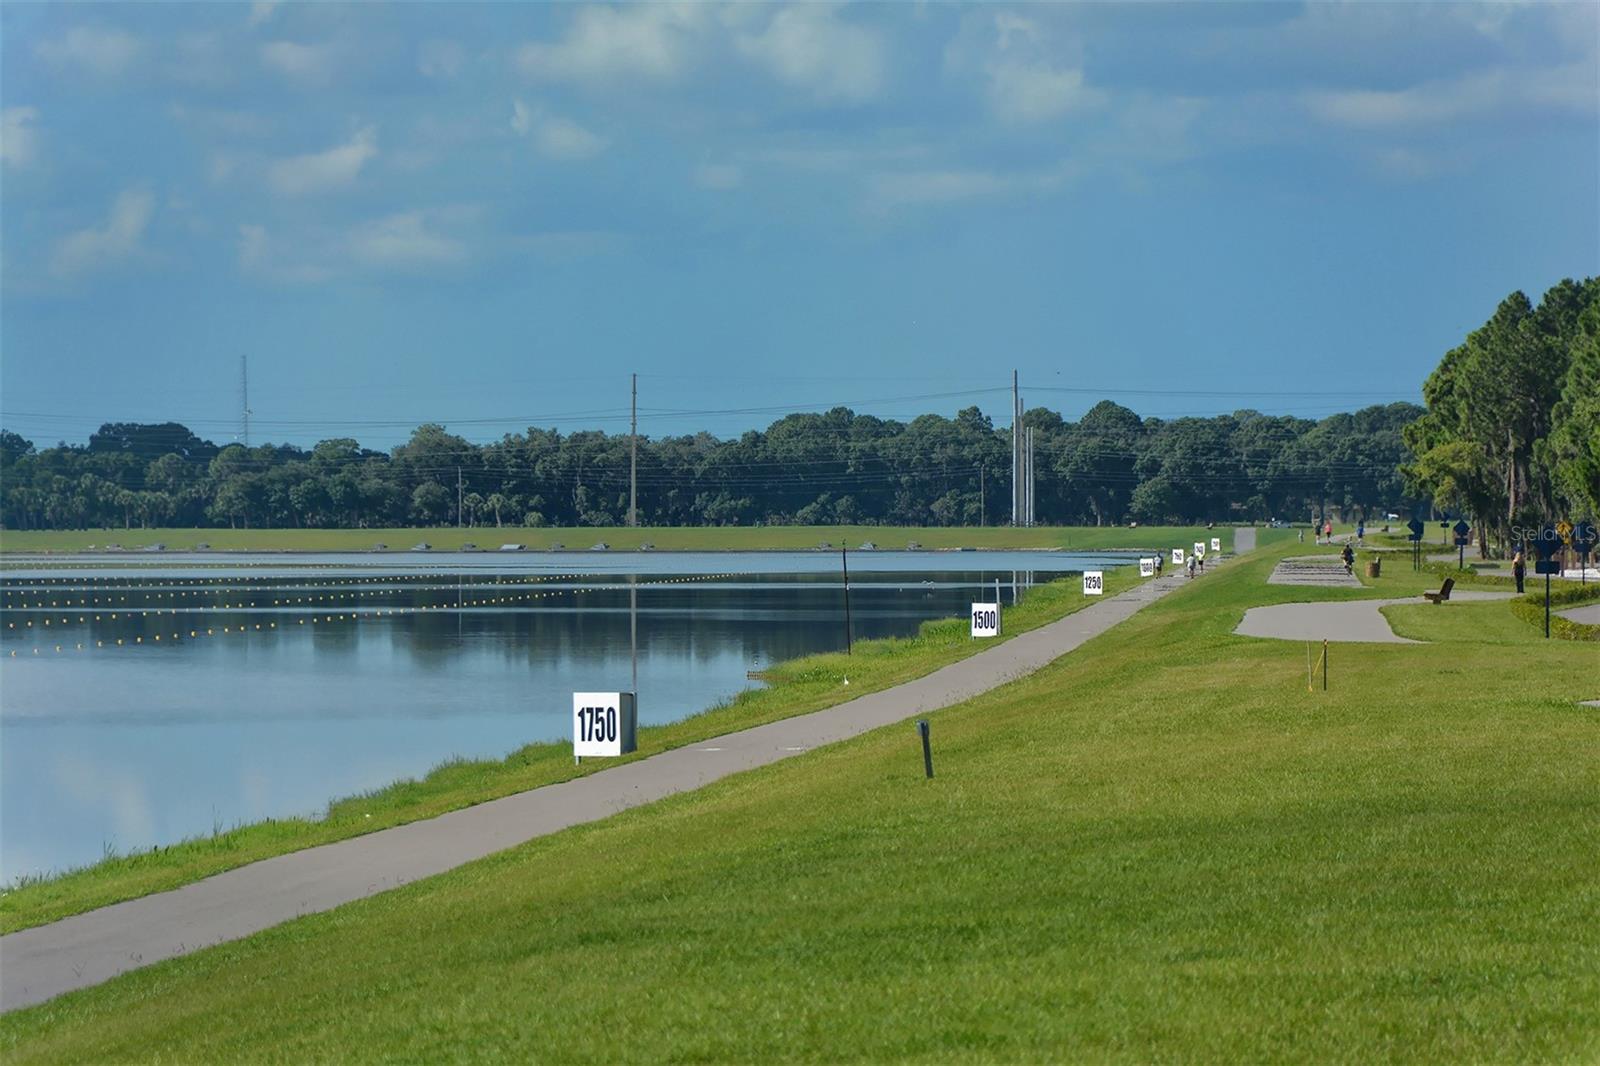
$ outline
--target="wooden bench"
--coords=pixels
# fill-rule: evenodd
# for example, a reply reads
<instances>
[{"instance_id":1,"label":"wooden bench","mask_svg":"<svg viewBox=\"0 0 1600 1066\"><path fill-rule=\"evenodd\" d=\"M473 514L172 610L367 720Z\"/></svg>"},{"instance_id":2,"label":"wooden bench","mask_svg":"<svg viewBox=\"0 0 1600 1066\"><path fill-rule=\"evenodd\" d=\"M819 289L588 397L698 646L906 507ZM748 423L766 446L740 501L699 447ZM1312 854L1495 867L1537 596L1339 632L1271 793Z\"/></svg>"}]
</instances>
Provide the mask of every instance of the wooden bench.
<instances>
[{"instance_id":1,"label":"wooden bench","mask_svg":"<svg viewBox=\"0 0 1600 1066\"><path fill-rule=\"evenodd\" d=\"M1437 605L1449 599L1454 583L1454 579L1447 577L1438 592L1425 592L1422 594L1425 599Z\"/></svg>"}]
</instances>

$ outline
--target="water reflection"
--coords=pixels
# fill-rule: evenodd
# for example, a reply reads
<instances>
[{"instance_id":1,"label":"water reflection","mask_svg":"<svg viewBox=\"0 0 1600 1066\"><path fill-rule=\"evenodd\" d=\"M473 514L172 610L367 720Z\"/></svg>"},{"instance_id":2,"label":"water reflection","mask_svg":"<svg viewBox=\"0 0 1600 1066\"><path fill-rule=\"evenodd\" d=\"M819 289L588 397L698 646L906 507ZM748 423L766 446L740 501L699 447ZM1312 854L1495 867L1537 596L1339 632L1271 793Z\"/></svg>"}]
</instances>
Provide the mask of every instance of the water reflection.
<instances>
[{"instance_id":1,"label":"water reflection","mask_svg":"<svg viewBox=\"0 0 1600 1066\"><path fill-rule=\"evenodd\" d=\"M157 572L106 572L91 580L70 569L7 573L3 583L5 629L0 631L0 880L94 861L107 849L136 850L260 818L318 812L328 800L419 774L448 757L497 757L527 742L566 736L571 691L628 688L630 676L630 586L624 573L576 578L524 567L496 572L385 569L265 574L242 566L222 573L163 563ZM747 670L843 645L842 589L836 573L767 574L689 581L676 569L637 577L638 683L642 724L660 724L695 712L748 686ZM912 633L923 619L961 614L972 599L988 597L998 576L1009 589L1011 570L899 571L852 573L852 611L855 639Z\"/></svg>"}]
</instances>

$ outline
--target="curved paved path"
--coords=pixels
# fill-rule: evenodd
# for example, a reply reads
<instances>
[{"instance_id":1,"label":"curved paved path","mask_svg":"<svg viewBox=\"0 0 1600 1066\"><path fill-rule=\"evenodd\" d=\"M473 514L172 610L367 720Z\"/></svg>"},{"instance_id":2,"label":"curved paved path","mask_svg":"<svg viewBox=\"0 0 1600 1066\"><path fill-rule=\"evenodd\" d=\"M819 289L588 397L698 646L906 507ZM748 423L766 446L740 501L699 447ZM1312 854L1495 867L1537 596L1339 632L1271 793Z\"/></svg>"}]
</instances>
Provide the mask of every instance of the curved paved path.
<instances>
[{"instance_id":1,"label":"curved paved path","mask_svg":"<svg viewBox=\"0 0 1600 1066\"><path fill-rule=\"evenodd\" d=\"M300 916L324 910L442 872L540 836L607 816L968 699L1033 672L1115 625L1186 581L1175 574L1155 579L911 682L813 713L737 732L574 779L363 836L264 860L174 890L121 903L0 938L0 1011L24 1007L145 965L250 934ZM1253 529L1235 532L1235 550L1251 551L1255 541Z\"/></svg>"},{"instance_id":2,"label":"curved paved path","mask_svg":"<svg viewBox=\"0 0 1600 1066\"><path fill-rule=\"evenodd\" d=\"M1380 609L1385 606L1428 603L1419 597L1399 599L1375 599L1312 603L1292 603L1250 608L1234 631L1237 635L1300 641L1403 643L1420 643L1395 634ZM1512 598L1514 593L1463 591L1453 591L1449 603L1503 600Z\"/></svg>"},{"instance_id":3,"label":"curved paved path","mask_svg":"<svg viewBox=\"0 0 1600 1066\"><path fill-rule=\"evenodd\" d=\"M1598 603L1556 612L1561 616L1575 622L1593 625L1600 625L1600 603Z\"/></svg>"}]
</instances>

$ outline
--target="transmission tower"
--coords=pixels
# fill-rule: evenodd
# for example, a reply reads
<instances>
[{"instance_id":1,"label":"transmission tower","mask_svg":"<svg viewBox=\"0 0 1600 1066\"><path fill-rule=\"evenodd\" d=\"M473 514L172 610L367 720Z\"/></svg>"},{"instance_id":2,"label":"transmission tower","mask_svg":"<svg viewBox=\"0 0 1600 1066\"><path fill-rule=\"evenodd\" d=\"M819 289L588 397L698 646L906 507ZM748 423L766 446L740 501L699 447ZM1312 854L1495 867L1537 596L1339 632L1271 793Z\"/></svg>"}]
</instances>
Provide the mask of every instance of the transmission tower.
<instances>
[{"instance_id":1,"label":"transmission tower","mask_svg":"<svg viewBox=\"0 0 1600 1066\"><path fill-rule=\"evenodd\" d=\"M250 445L250 420L251 412L248 396L248 356L242 353L240 363L240 399L241 417L240 442L247 449Z\"/></svg>"}]
</instances>

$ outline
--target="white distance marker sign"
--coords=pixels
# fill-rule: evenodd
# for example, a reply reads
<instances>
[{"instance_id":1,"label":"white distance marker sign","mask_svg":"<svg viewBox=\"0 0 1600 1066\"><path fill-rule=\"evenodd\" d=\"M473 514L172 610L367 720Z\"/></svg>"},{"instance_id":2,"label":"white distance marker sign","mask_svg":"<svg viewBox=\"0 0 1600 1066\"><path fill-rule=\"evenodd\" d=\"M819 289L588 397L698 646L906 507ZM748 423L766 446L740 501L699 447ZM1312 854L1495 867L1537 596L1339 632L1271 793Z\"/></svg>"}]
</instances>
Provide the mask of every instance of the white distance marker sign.
<instances>
[{"instance_id":1,"label":"white distance marker sign","mask_svg":"<svg viewBox=\"0 0 1600 1066\"><path fill-rule=\"evenodd\" d=\"M1171 560L1174 565L1183 566L1185 562L1185 556L1184 549L1180 548L1175 548L1171 550Z\"/></svg>"},{"instance_id":2,"label":"white distance marker sign","mask_svg":"<svg viewBox=\"0 0 1600 1066\"><path fill-rule=\"evenodd\" d=\"M1103 595L1104 587L1103 571L1086 571L1083 575L1083 591L1086 596L1091 595L1096 596Z\"/></svg>"},{"instance_id":3,"label":"white distance marker sign","mask_svg":"<svg viewBox=\"0 0 1600 1066\"><path fill-rule=\"evenodd\" d=\"M576 757L602 757L623 755L636 751L636 701L634 692L574 692L573 697L573 752Z\"/></svg>"},{"instance_id":4,"label":"white distance marker sign","mask_svg":"<svg viewBox=\"0 0 1600 1066\"><path fill-rule=\"evenodd\" d=\"M996 637L1000 635L1000 603L971 603L971 636L975 638L986 637Z\"/></svg>"},{"instance_id":5,"label":"white distance marker sign","mask_svg":"<svg viewBox=\"0 0 1600 1066\"><path fill-rule=\"evenodd\" d=\"M1205 544L1202 542L1195 542L1193 545L1193 552L1196 558L1203 558L1205 554Z\"/></svg>"},{"instance_id":6,"label":"white distance marker sign","mask_svg":"<svg viewBox=\"0 0 1600 1066\"><path fill-rule=\"evenodd\" d=\"M1155 559L1148 557L1143 557L1139 559L1140 577L1150 577L1154 576L1155 570Z\"/></svg>"},{"instance_id":7,"label":"white distance marker sign","mask_svg":"<svg viewBox=\"0 0 1600 1066\"><path fill-rule=\"evenodd\" d=\"M1220 539L1213 537L1210 542L1210 547L1213 552L1220 553L1222 549Z\"/></svg>"}]
</instances>

